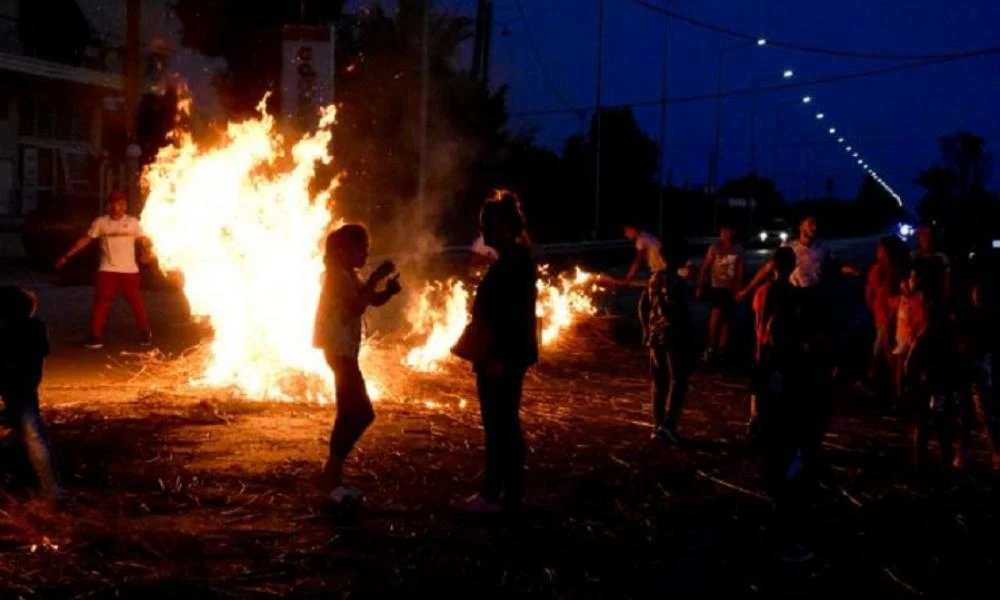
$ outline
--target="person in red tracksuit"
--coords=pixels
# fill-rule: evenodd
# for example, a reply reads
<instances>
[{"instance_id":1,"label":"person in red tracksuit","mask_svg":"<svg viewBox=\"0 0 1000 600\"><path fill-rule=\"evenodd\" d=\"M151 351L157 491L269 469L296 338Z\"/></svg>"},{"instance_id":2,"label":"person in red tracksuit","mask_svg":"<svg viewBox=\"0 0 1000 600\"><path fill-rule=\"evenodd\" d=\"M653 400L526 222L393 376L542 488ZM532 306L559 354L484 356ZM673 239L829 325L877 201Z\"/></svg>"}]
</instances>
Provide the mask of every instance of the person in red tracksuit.
<instances>
[{"instance_id":1,"label":"person in red tracksuit","mask_svg":"<svg viewBox=\"0 0 1000 600\"><path fill-rule=\"evenodd\" d=\"M108 199L108 213L94 220L87 233L79 238L74 244L55 264L57 269L62 268L70 258L79 253L95 240L99 240L101 252L100 266L95 281L95 294L89 334L84 346L90 349L99 349L103 347L102 338L112 303L119 294L123 295L132 308L140 334L140 345L151 346L152 336L140 288L140 276L136 253L136 243L142 244L145 256L150 256L150 242L143 232L139 219L127 214L127 198L123 191L114 191Z\"/></svg>"}]
</instances>

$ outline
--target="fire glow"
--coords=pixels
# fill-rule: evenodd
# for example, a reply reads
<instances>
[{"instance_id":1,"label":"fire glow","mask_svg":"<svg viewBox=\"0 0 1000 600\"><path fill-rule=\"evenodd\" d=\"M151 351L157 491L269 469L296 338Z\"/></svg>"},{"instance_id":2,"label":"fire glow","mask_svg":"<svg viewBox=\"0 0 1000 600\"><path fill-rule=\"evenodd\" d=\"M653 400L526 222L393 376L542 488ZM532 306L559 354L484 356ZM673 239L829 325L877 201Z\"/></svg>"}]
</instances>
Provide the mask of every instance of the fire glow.
<instances>
[{"instance_id":1,"label":"fire glow","mask_svg":"<svg viewBox=\"0 0 1000 600\"><path fill-rule=\"evenodd\" d=\"M318 164L332 161L328 150L335 113L333 106L323 110L317 131L306 134L288 149L283 138L275 130L274 118L266 113L262 101L257 118L229 124L221 141L209 146L198 145L187 131L174 131L172 143L161 149L142 177L148 194L142 216L144 228L154 244L162 269L183 273L183 289L193 315L208 318L214 331L209 363L195 385L236 388L248 398L330 400L333 379L320 351L312 347L312 331L323 269L321 243L334 218L328 207L336 181L313 197L309 191Z\"/></svg>"},{"instance_id":2,"label":"fire glow","mask_svg":"<svg viewBox=\"0 0 1000 600\"><path fill-rule=\"evenodd\" d=\"M418 372L434 372L440 370L440 364L449 357L451 347L456 343L469 319L470 294L462 282L452 280L446 283L431 283L426 286L409 314L412 325L411 337L425 337L425 343L411 349L404 360L404 364ZM577 268L573 274L561 273L555 276L550 275L548 265L539 268L538 293L536 311L541 327L539 340L543 346L552 346L562 339L565 332L584 317L594 315L597 311L593 298L597 285L595 276Z\"/></svg>"},{"instance_id":3,"label":"fire glow","mask_svg":"<svg viewBox=\"0 0 1000 600\"><path fill-rule=\"evenodd\" d=\"M337 181L315 194L310 192L318 165L332 162L329 152L335 108L322 109L317 130L287 144L261 101L256 118L230 123L220 139L211 144L199 144L188 131L178 128L143 173L146 200L142 216L143 227L153 242L162 270L183 274L183 291L193 315L206 319L214 329L207 360L189 386L234 389L244 398L327 403L333 400L333 377L320 350L313 348L312 335L323 270L322 241L339 220L330 210ZM404 364L414 371L437 372L468 322L471 292L461 281L428 282L408 315L412 326L402 348ZM590 294L596 290L595 277L580 270L553 276L542 266L537 307L542 345L550 346L583 317L597 312ZM369 368L368 391L374 400L384 386ZM362 363L369 357L386 350L364 345L361 354Z\"/></svg>"}]
</instances>

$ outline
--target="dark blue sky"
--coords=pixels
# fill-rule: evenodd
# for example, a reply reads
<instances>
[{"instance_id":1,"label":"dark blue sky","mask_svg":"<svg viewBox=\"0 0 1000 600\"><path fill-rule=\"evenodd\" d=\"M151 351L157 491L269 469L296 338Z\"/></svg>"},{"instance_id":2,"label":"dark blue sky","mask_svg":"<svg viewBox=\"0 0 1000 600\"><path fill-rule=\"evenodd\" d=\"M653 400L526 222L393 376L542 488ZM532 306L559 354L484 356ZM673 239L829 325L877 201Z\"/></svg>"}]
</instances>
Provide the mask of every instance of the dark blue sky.
<instances>
[{"instance_id":1,"label":"dark blue sky","mask_svg":"<svg viewBox=\"0 0 1000 600\"><path fill-rule=\"evenodd\" d=\"M921 194L913 182L917 172L938 160L936 137L963 127L990 138L993 149L1000 147L1000 55L992 55L872 77L757 95L757 171L776 178L781 190L791 199L822 192L826 179L833 178L837 195L854 197L864 173L826 131L835 126L912 206ZM737 0L674 0L671 7L678 12L744 32L807 45L884 54L937 54L1000 46L1000 3L995 0L928 1L914 0L775 0L752 2ZM575 106L594 105L598 0L521 0L541 55L563 95ZM660 97L663 17L626 0L606 0L603 101L610 105ZM493 82L510 84L510 105L513 112L562 107L560 100L551 92L531 52L514 0L495 0L497 28L493 50ZM896 65L902 61L851 59L806 54L772 47L751 47L726 54L725 90L750 88L752 77L779 75L784 68L795 69L795 82ZM675 184L701 185L705 182L709 151L714 139L715 100L671 105L668 111L668 166ZM670 96L690 96L715 92L718 50L740 41L672 20L670 27ZM720 179L750 170L750 98L742 97L724 100ZM539 141L556 148L579 126L576 115L517 117L515 124L539 127ZM655 140L659 130L659 107L636 108L637 118ZM444 0L442 4L473 15L476 0ZM805 92L816 100L809 110L798 103ZM828 115L821 125L813 118L817 109ZM781 110L781 129L776 127L776 111ZM505 26L510 36L499 35Z\"/></svg>"}]
</instances>

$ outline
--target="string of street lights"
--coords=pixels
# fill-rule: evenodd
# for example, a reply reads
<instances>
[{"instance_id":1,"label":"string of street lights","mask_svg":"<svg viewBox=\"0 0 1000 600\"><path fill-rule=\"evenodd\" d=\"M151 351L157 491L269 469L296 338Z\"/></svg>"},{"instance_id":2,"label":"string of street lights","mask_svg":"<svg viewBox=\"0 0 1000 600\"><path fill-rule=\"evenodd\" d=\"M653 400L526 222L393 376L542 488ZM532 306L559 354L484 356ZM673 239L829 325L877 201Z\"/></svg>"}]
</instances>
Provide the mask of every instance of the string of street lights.
<instances>
[{"instance_id":1,"label":"string of street lights","mask_svg":"<svg viewBox=\"0 0 1000 600\"><path fill-rule=\"evenodd\" d=\"M858 165L894 199L899 206L903 206L902 198L878 173L861 155L857 148L849 144L847 138L842 134L838 134L837 127L831 126L828 130L829 135L836 136L836 142L856 161ZM787 79L794 77L795 73L792 69L785 69L780 77ZM801 100L804 105L813 105L813 98L809 95L804 95ZM756 39L756 46L761 47L767 46L768 40L764 37ZM826 121L826 114L820 111L815 113L815 120L820 121ZM753 127L756 127L754 118Z\"/></svg>"},{"instance_id":2,"label":"string of street lights","mask_svg":"<svg viewBox=\"0 0 1000 600\"><path fill-rule=\"evenodd\" d=\"M832 136L836 136L836 142L849 154L852 159L856 160L857 164L895 200L899 206L903 205L902 198L878 173L861 155L857 148L850 144L845 136L839 133L836 127L830 126L827 133ZM813 104L813 98L808 95L802 97L802 103L808 105ZM817 112L814 118L818 121L822 121L826 120L826 114L823 112Z\"/></svg>"}]
</instances>

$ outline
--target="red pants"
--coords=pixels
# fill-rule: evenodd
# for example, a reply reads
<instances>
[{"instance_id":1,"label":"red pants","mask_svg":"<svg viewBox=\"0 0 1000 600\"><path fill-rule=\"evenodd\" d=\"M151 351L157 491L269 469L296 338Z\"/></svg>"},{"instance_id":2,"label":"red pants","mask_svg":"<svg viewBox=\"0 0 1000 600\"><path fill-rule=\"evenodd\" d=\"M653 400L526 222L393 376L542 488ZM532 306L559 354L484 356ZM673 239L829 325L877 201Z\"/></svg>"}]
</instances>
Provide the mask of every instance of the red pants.
<instances>
[{"instance_id":1,"label":"red pants","mask_svg":"<svg viewBox=\"0 0 1000 600\"><path fill-rule=\"evenodd\" d=\"M109 310L116 296L121 293L130 305L134 314L138 328L142 331L149 331L148 319L140 289L140 275L136 273L122 273L99 271L95 281L95 293L91 323L91 333L96 337L101 337L107 322Z\"/></svg>"}]
</instances>

